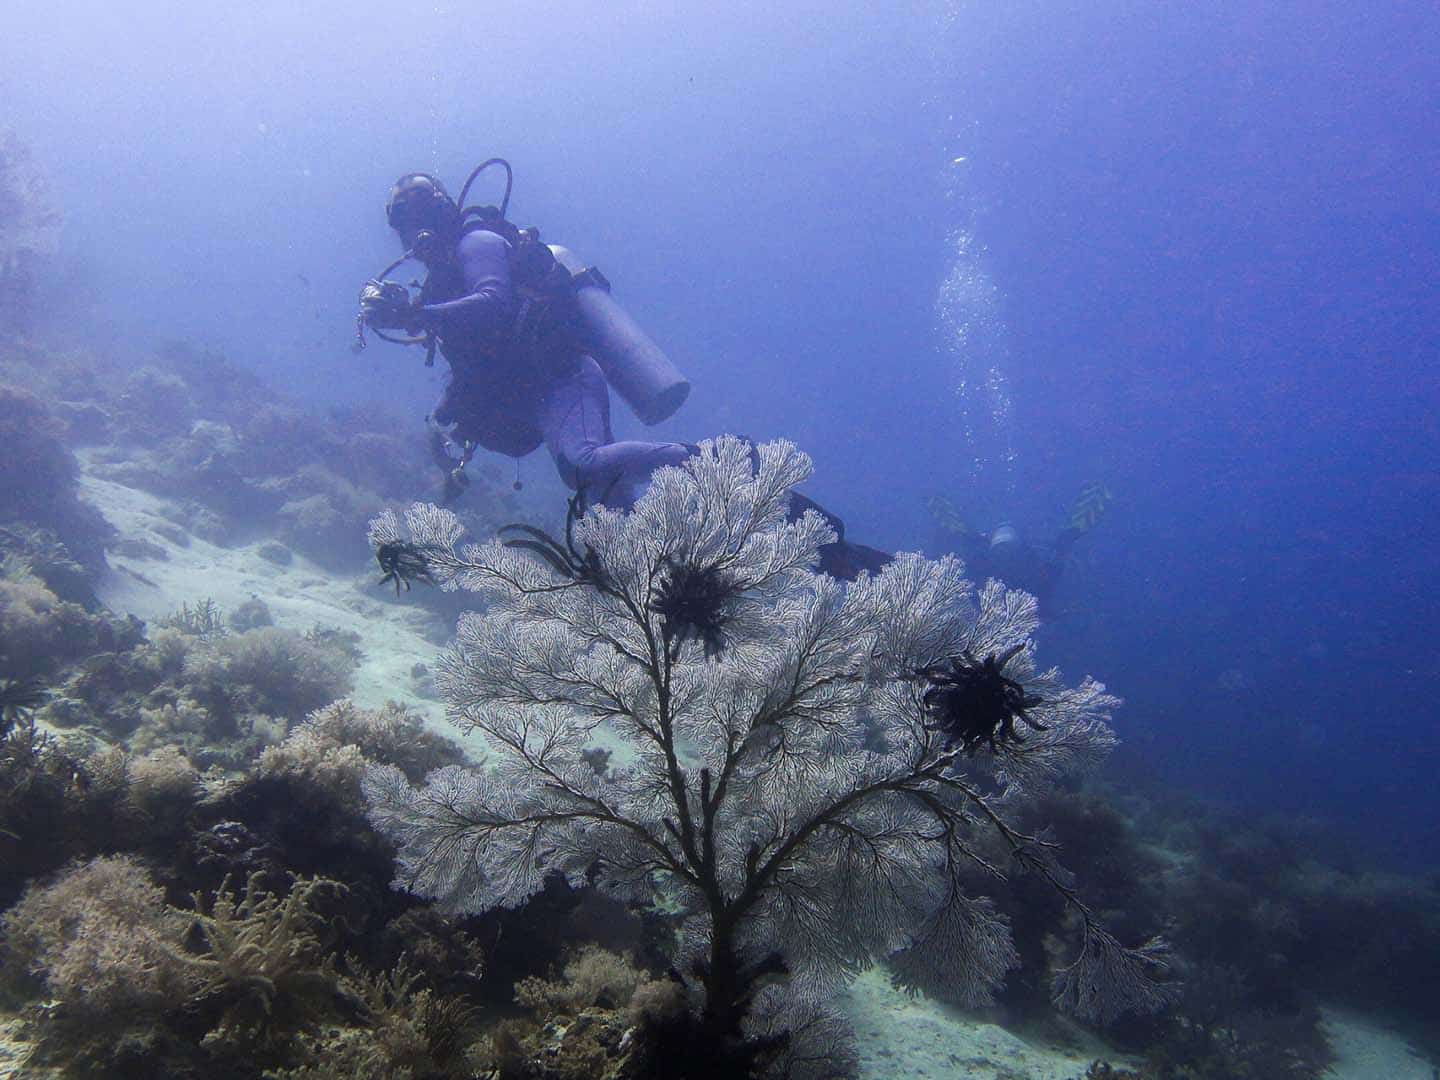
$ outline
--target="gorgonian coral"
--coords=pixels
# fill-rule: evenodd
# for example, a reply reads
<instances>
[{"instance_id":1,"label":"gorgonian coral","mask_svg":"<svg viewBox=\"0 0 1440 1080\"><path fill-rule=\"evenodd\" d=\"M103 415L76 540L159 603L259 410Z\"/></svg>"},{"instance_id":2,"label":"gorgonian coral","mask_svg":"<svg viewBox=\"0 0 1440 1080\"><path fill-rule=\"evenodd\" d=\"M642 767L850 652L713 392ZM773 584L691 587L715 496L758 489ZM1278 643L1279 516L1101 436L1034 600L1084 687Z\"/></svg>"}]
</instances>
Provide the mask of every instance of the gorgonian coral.
<instances>
[{"instance_id":1,"label":"gorgonian coral","mask_svg":"<svg viewBox=\"0 0 1440 1080\"><path fill-rule=\"evenodd\" d=\"M1003 916L969 889L972 868L1002 873L983 853L982 832L994 831L1020 864L1056 887L1078 917L1082 941L1076 962L1056 978L1056 1000L1092 1018L1157 1005L1162 995L1145 976L1158 951L1126 949L1102 929L1054 861L1053 844L1008 823L1007 807L1057 774L1096 763L1114 743L1106 719L1114 701L1093 679L1068 688L1055 670L1037 671L1028 639L1037 622L1033 598L993 582L976 591L958 561L906 555L847 586L812 569L833 531L815 512L789 522L790 489L808 475L809 460L784 441L760 447L725 437L655 476L630 513L597 507L570 522L564 547L532 533L524 543L457 546L462 529L451 513L425 504L372 523L372 542L423 544L429 570L443 587L474 591L483 611L465 615L437 676L452 721L489 744L485 768L440 768L417 788L396 768L371 767L363 781L373 823L397 845L399 885L461 911L521 905L554 873L624 900L664 903L686 914L672 964L687 983L705 1053L750 1072L764 1065L791 1077L845 1075L843 1061L816 1051L814 1040L837 1037L822 1008L828 993L853 972L904 949L895 975L912 987L943 978L963 1000L984 1002L1017 960ZM991 740L1005 753L972 757L967 750ZM624 749L594 768L595 746ZM1016 720L1034 730L1021 743L1013 736Z\"/></svg>"}]
</instances>

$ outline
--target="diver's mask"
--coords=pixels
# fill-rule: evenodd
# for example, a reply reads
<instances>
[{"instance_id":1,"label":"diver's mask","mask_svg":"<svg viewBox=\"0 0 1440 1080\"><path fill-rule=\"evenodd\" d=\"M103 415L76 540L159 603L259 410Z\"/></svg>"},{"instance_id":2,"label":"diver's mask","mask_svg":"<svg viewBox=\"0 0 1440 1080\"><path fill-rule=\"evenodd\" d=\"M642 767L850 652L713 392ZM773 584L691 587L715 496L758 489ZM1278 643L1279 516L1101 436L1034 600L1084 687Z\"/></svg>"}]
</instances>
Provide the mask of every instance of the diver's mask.
<instances>
[{"instance_id":1,"label":"diver's mask","mask_svg":"<svg viewBox=\"0 0 1440 1080\"><path fill-rule=\"evenodd\" d=\"M424 262L444 255L444 236L459 222L459 210L439 180L426 174L413 174L400 178L392 189L386 207L387 222L400 236L408 251Z\"/></svg>"}]
</instances>

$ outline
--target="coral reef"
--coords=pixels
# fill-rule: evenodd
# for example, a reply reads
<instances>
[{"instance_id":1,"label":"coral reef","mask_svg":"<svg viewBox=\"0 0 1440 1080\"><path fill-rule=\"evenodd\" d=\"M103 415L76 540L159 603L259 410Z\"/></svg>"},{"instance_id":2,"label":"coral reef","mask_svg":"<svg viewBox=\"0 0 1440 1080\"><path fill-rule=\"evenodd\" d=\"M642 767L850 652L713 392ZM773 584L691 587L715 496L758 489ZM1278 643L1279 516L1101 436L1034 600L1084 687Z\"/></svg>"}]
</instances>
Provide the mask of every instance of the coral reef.
<instances>
[{"instance_id":1,"label":"coral reef","mask_svg":"<svg viewBox=\"0 0 1440 1080\"><path fill-rule=\"evenodd\" d=\"M7 872L0 876L0 908L12 901L27 880L49 873L73 858L128 851L173 855L177 840L184 838L187 819L201 793L201 777L185 757L172 749L136 757L114 747L97 748L84 737L57 738L38 728L32 715L15 721L0 737L0 863Z\"/></svg>"},{"instance_id":2,"label":"coral reef","mask_svg":"<svg viewBox=\"0 0 1440 1080\"><path fill-rule=\"evenodd\" d=\"M651 978L625 957L592 945L574 952L557 978L528 977L515 985L516 1001L532 1013L528 1020L507 1022L497 1028L494 1040L501 1075L516 1080L580 1080L597 1077L618 1078L668 1075L658 1053L670 1028L683 1025L688 1013L685 989L675 980Z\"/></svg>"},{"instance_id":3,"label":"coral reef","mask_svg":"<svg viewBox=\"0 0 1440 1080\"><path fill-rule=\"evenodd\" d=\"M53 530L20 521L0 528L0 579L23 581L33 576L63 600L79 604L91 612L101 607L94 593L91 569L82 565L72 557L68 549Z\"/></svg>"},{"instance_id":4,"label":"coral reef","mask_svg":"<svg viewBox=\"0 0 1440 1080\"><path fill-rule=\"evenodd\" d=\"M48 884L35 886L4 916L4 976L13 991L32 998L40 990L50 1004L34 1012L43 1059L75 1075L128 1075L139 1062L174 1053L223 1064L278 1058L290 1035L332 1012L341 987L331 954L319 936L326 926L315 904L322 893L340 886L322 879L296 880L283 897L264 889L252 878L241 895L224 885L211 897L196 894L192 911L167 905L164 890L135 858L119 856L92 860L72 868Z\"/></svg>"},{"instance_id":5,"label":"coral reef","mask_svg":"<svg viewBox=\"0 0 1440 1080\"><path fill-rule=\"evenodd\" d=\"M78 462L65 441L66 427L33 392L14 386L0 383L0 442L6 449L0 460L0 526L6 526L14 540L14 526L21 523L53 530L78 562L94 572L105 567L103 548L112 531L97 510L78 499Z\"/></svg>"},{"instance_id":6,"label":"coral reef","mask_svg":"<svg viewBox=\"0 0 1440 1080\"><path fill-rule=\"evenodd\" d=\"M0 677L21 678L52 674L63 666L102 652L124 652L135 647L143 638L143 625L131 617L119 618L104 612L93 613L78 604L61 600L34 575L0 578Z\"/></svg>"},{"instance_id":7,"label":"coral reef","mask_svg":"<svg viewBox=\"0 0 1440 1080\"><path fill-rule=\"evenodd\" d=\"M186 926L184 917L166 906L164 890L134 858L123 856L96 858L69 871L50 884L33 888L3 917L3 974L13 987L41 991L64 1011L67 1025L124 1024L131 1017L156 1013L188 995L199 981L177 948Z\"/></svg>"},{"instance_id":8,"label":"coral reef","mask_svg":"<svg viewBox=\"0 0 1440 1080\"><path fill-rule=\"evenodd\" d=\"M310 714L280 745L265 750L258 763L261 776L293 776L331 789L340 799L360 805L360 781L365 765L384 761L417 783L435 769L461 764L465 759L460 747L451 740L427 730L420 718L393 701L380 710L362 710L348 700L340 700Z\"/></svg>"},{"instance_id":9,"label":"coral reef","mask_svg":"<svg viewBox=\"0 0 1440 1080\"><path fill-rule=\"evenodd\" d=\"M62 216L50 196L48 181L27 146L10 130L0 135L0 327L8 333L28 331L32 320L37 266L57 252Z\"/></svg>"},{"instance_id":10,"label":"coral reef","mask_svg":"<svg viewBox=\"0 0 1440 1080\"><path fill-rule=\"evenodd\" d=\"M198 956L186 959L197 981L196 997L213 1017L206 1039L235 1045L237 1049L269 1044L328 1003L338 986L338 977L330 951L319 935L331 932L314 905L328 891L344 892L344 884L323 878L295 879L282 897L262 886L263 874L250 875L243 893L234 892L227 879L210 900L200 893L193 894L194 924L203 945Z\"/></svg>"},{"instance_id":11,"label":"coral reef","mask_svg":"<svg viewBox=\"0 0 1440 1080\"><path fill-rule=\"evenodd\" d=\"M184 635L205 640L223 637L228 633L229 627L222 611L213 598L206 597L196 601L193 607L187 602L183 602L179 608L156 622L159 628L175 630Z\"/></svg>"},{"instance_id":12,"label":"coral reef","mask_svg":"<svg viewBox=\"0 0 1440 1080\"><path fill-rule=\"evenodd\" d=\"M1105 1020L1129 1009L1154 1010L1166 995L1146 974L1161 958L1155 944L1127 950L1099 924L1054 861L1051 843L1013 827L1002 811L1065 772L1094 764L1114 742L1104 718L1115 701L1093 680L1066 688L1055 671L1037 671L1027 639L1036 622L1033 599L994 583L976 593L957 562L905 557L847 588L810 570L830 527L815 513L788 523L789 490L808 474L808 460L786 442L762 446L722 438L678 468L661 470L629 515L596 508L572 523L563 544L533 530L511 542L456 550L463 529L452 514L427 505L377 519L370 533L376 547L409 543L441 585L479 593L486 614L466 616L439 678L453 722L483 733L496 758L484 771L443 768L418 789L396 768L372 767L364 780L373 822L399 847L399 883L458 911L521 905L553 874L628 900L665 901L686 913L672 955L697 1012L693 1036L735 1070L843 1074L846 1051L822 1002L844 975L909 946L897 976L914 985L943 972L972 1003L987 1000L1017 959L993 905L970 894L960 870L982 859L975 836L995 831L1019 865L1050 884L1078 923L1080 947L1055 977L1054 998L1081 1016ZM997 738L983 758L934 723L928 673L966 656L995 657L1019 695L1006 706L1032 729L1023 741ZM585 755L602 734L625 747L626 760L597 770ZM706 581L702 596L679 597L665 582Z\"/></svg>"},{"instance_id":13,"label":"coral reef","mask_svg":"<svg viewBox=\"0 0 1440 1080\"><path fill-rule=\"evenodd\" d=\"M278 565L288 565L292 549L332 569L353 568L367 556L360 526L390 500L409 499L425 482L431 468L415 428L382 413L349 411L322 418L297 407L222 357L175 345L162 350L154 364L129 373L118 388L94 404L114 442L94 452L91 467L97 475L172 498L186 508L178 525L223 544L263 538ZM482 469L467 501L476 528L506 499L499 484L487 483Z\"/></svg>"},{"instance_id":14,"label":"coral reef","mask_svg":"<svg viewBox=\"0 0 1440 1080\"><path fill-rule=\"evenodd\" d=\"M341 974L339 989L351 1002L366 1026L325 1030L301 1040L298 1056L309 1064L266 1072L273 1080L404 1080L413 1076L438 1080L466 1080L479 1074L488 1057L477 1037L475 1010L459 998L442 996L421 985L424 978L403 959L396 967L378 974Z\"/></svg>"},{"instance_id":15,"label":"coral reef","mask_svg":"<svg viewBox=\"0 0 1440 1080\"><path fill-rule=\"evenodd\" d=\"M1152 835L1175 851L1175 867L1165 876L1164 897L1173 912L1173 935L1189 979L1212 988L1191 1026L1203 1031L1216 1027L1262 1033L1271 1045L1292 1046L1301 1061L1315 1061L1314 1005L1317 999L1385 1012L1391 1023L1402 1025L1419 1044L1440 1051L1440 1001L1431 990L1434 955L1440 955L1440 883L1368 868L1338 843L1333 830L1302 822L1259 820L1229 811L1174 800L1149 809L1142 820ZM1218 1011L1226 1020L1218 1026L1210 1018Z\"/></svg>"},{"instance_id":16,"label":"coral reef","mask_svg":"<svg viewBox=\"0 0 1440 1080\"><path fill-rule=\"evenodd\" d=\"M78 462L64 441L65 427L34 394L19 387L0 384L0 436L7 450L0 460L0 491L3 495L7 516L25 520L39 520L50 512L49 502L57 494L72 490L78 477Z\"/></svg>"},{"instance_id":17,"label":"coral reef","mask_svg":"<svg viewBox=\"0 0 1440 1080\"><path fill-rule=\"evenodd\" d=\"M137 754L170 746L179 747L196 765L241 768L267 746L283 739L290 723L299 723L308 713L348 694L356 657L348 642L325 634L307 637L287 628L264 626L232 634L220 609L208 600L180 608L145 642L140 624L88 616L74 605L5 603L8 594L34 601L34 589L0 583L0 626L28 621L43 627L65 615L66 637L56 631L46 638L40 655L73 660L88 650L92 654L57 678L40 718L59 728L87 728L124 741ZM21 667L26 656L0 653L0 670ZM52 643L66 640L76 643L68 652Z\"/></svg>"},{"instance_id":18,"label":"coral reef","mask_svg":"<svg viewBox=\"0 0 1440 1080\"><path fill-rule=\"evenodd\" d=\"M234 730L245 718L257 715L299 720L308 713L349 693L354 660L337 650L320 646L292 630L273 626L263 626L233 634L202 639L185 656L182 684L191 696L209 710L224 730Z\"/></svg>"},{"instance_id":19,"label":"coral reef","mask_svg":"<svg viewBox=\"0 0 1440 1080\"><path fill-rule=\"evenodd\" d=\"M633 520L598 511L559 534L507 529L504 544L456 551L457 521L430 510L382 525L381 597L455 612L478 591L490 608L467 617L446 660L412 669L413 688L444 698L461 728L484 732L496 752L477 765L400 705L366 710L343 698L361 653L348 628L279 628L263 596L228 610L193 600L151 628L101 611L93 589L107 548L159 559L157 538L115 537L78 495L82 467L169 496L173 522L152 527L169 544L249 542L282 582L312 560L358 571L358 523L425 484L428 467L413 426L378 412L302 411L224 357L170 345L139 371L111 357L49 350L0 324L0 418L0 742L0 999L39 1042L32 1066L57 1076L356 1077L735 1077L762 1070L846 1074L845 1034L823 1007L827 992L855 966L882 957L901 986L969 1006L995 996L994 1019L1050 1025L1056 997L1143 1065L1093 1067L1094 1078L1319 1077L1329 1059L1316 1002L1380 1009L1433 1049L1440 1020L1430 958L1440 952L1440 883L1368 870L1326 834L1072 782L1057 771L1094 762L1109 745L1105 694L1036 669L1024 598L962 584L959 567L903 558L885 575L844 590L808 572L818 522L782 523L776 506L803 463L786 448L767 448L760 477L723 443L681 475L666 474ZM1156 1005L1161 995L1139 978L1155 955L1119 948L1164 930L1179 991L1155 1015L1115 1017L1120 1004ZM483 539L509 514L505 485L477 474L463 523ZM5 151L0 141L0 250L5 245ZM1073 883L1053 859L1056 846L1086 873ZM402 587L428 577L450 591Z\"/></svg>"},{"instance_id":20,"label":"coral reef","mask_svg":"<svg viewBox=\"0 0 1440 1080\"><path fill-rule=\"evenodd\" d=\"M120 387L114 402L111 420L119 440L130 445L143 446L157 444L170 437L188 434L197 416L196 409L185 381L175 374L147 364L131 372Z\"/></svg>"},{"instance_id":21,"label":"coral reef","mask_svg":"<svg viewBox=\"0 0 1440 1080\"><path fill-rule=\"evenodd\" d=\"M174 841L152 864L165 867L166 886L157 881L144 861L129 853L77 861L52 879L36 881L0 922L0 988L9 1002L22 1007L38 1047L32 1065L53 1067L61 1076L194 1075L239 1079L270 1066L279 1076L472 1076L483 1057L472 1004L435 987L451 967L479 972L484 962L467 938L439 916L413 911L393 921L401 940L448 967L434 972L400 957L379 963L351 952L342 968L339 956L368 942L365 913L351 904L352 885L327 878L267 870L251 872L240 890L229 876L192 892L188 904L166 902L181 881L208 871L175 858ZM198 779L181 757L156 755L142 763L130 760L129 795L138 806L180 789L192 794ZM346 867L354 884L383 899L387 862L377 859L370 868ZM247 801L233 789L200 809L191 825ZM298 837L283 858L297 862ZM229 821L226 831L243 833L245 826Z\"/></svg>"}]
</instances>

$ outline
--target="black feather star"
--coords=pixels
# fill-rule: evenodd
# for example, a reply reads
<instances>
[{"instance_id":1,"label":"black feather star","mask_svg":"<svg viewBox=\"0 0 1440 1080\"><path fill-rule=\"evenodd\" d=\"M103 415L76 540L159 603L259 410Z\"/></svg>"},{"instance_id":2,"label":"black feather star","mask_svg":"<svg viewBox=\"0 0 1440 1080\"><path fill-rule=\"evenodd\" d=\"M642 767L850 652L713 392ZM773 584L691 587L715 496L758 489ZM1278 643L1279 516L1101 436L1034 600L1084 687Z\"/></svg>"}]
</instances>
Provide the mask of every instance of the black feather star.
<instances>
[{"instance_id":1,"label":"black feather star","mask_svg":"<svg viewBox=\"0 0 1440 1080\"><path fill-rule=\"evenodd\" d=\"M429 563L424 551L419 546L406 542L393 541L379 545L375 556L384 574L378 584L383 585L393 582L398 596L403 586L405 591L410 591L412 580L431 585L436 584L429 567Z\"/></svg>"},{"instance_id":2,"label":"black feather star","mask_svg":"<svg viewBox=\"0 0 1440 1080\"><path fill-rule=\"evenodd\" d=\"M714 566L698 566L666 559L664 571L654 596L648 605L650 610L660 616L662 633L673 655L690 636L702 641L706 658L714 658L724 647L724 629L727 619L726 606L741 590L729 576Z\"/></svg>"},{"instance_id":3,"label":"black feather star","mask_svg":"<svg viewBox=\"0 0 1440 1080\"><path fill-rule=\"evenodd\" d=\"M570 585L583 584L606 590L608 586L608 578L596 552L588 544L582 552L577 546L574 537L574 526L581 516L582 496L579 492L569 500L563 544L539 528L523 523L506 524L498 530L500 534L515 533L522 534L503 540L504 546L528 551L542 559Z\"/></svg>"},{"instance_id":4,"label":"black feather star","mask_svg":"<svg viewBox=\"0 0 1440 1080\"><path fill-rule=\"evenodd\" d=\"M926 730L942 732L950 746L959 743L965 755L972 755L984 744L993 753L1005 745L1025 741L1014 728L1017 719L1033 730L1048 730L1046 726L1029 716L1027 710L1042 704L1044 699L1028 695L1022 685L1004 674L1005 665L1024 648L1023 642L998 656L992 653L981 662L968 649L943 665L918 669L915 675L930 684L922 697L927 717Z\"/></svg>"},{"instance_id":5,"label":"black feather star","mask_svg":"<svg viewBox=\"0 0 1440 1080\"><path fill-rule=\"evenodd\" d=\"M4 732L44 704L48 696L48 692L42 682L36 678L27 679L7 679L0 682L0 733Z\"/></svg>"}]
</instances>

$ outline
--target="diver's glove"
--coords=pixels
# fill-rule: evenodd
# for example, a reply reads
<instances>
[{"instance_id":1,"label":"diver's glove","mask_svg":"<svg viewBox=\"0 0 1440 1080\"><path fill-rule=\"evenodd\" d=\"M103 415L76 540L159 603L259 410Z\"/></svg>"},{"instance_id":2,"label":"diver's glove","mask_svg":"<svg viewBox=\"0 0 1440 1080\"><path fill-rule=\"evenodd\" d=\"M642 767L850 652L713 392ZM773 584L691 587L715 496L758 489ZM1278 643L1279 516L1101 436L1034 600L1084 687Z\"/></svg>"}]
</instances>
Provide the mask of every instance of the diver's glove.
<instances>
[{"instance_id":1,"label":"diver's glove","mask_svg":"<svg viewBox=\"0 0 1440 1080\"><path fill-rule=\"evenodd\" d=\"M418 303L412 302L407 288L395 282L371 280L362 287L359 298L362 317L365 323L375 329L402 330L413 333L421 329L418 307Z\"/></svg>"}]
</instances>

